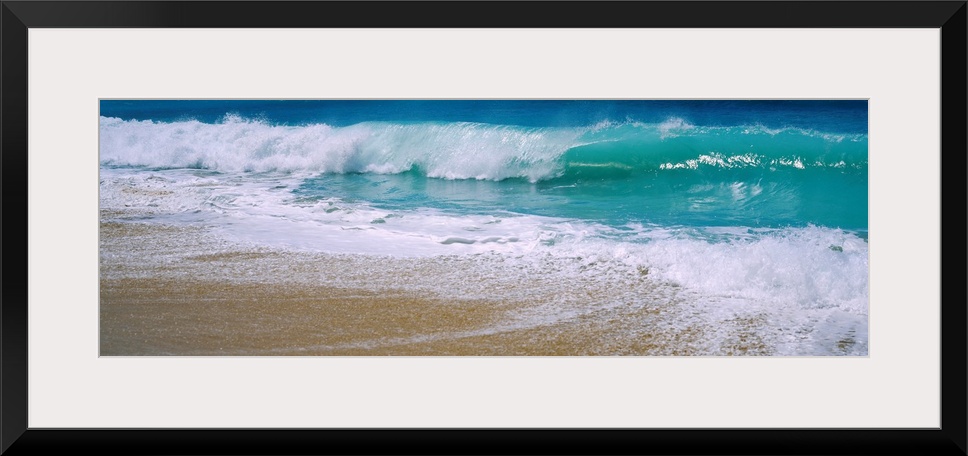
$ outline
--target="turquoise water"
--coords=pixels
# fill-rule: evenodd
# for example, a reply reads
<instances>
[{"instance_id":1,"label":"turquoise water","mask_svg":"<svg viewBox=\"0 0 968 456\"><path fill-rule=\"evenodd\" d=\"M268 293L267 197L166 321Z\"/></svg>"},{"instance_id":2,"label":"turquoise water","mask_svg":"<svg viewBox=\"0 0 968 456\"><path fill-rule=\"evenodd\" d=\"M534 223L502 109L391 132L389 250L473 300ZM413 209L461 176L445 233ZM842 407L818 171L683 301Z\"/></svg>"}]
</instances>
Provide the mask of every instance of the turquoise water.
<instances>
[{"instance_id":1,"label":"turquoise water","mask_svg":"<svg viewBox=\"0 0 968 456\"><path fill-rule=\"evenodd\" d=\"M385 174L356 169L351 172L325 172L308 179L294 192L305 197L337 196L342 199L368 201L380 207L395 210L423 207L478 214L502 211L588 220L619 226L629 223L699 226L710 225L772 227L820 225L855 231L867 230L867 139L862 135L830 135L797 129L768 130L764 128L736 127L703 128L677 123L673 129L659 125L628 125L608 126L584 133L572 133L575 139L555 144L566 133L557 129L517 129L479 124L419 124L406 126L423 144L413 144L401 159L389 153L381 163L396 163L393 172ZM481 141L480 155L467 151L475 160L458 160L465 152L435 156L426 151L442 148L443 142L428 132L455 130L464 141ZM520 138L522 154L501 153L489 161L485 151L490 136ZM398 126L392 125L373 128L390 130Z\"/></svg>"}]
</instances>

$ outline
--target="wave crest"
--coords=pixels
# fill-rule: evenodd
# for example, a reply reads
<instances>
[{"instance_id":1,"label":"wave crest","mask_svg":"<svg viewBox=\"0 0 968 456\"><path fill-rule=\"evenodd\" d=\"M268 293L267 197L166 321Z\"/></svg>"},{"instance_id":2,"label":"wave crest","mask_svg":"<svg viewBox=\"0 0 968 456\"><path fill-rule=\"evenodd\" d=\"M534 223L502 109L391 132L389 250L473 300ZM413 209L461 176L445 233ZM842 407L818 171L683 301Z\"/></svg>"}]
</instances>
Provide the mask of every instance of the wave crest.
<instances>
[{"instance_id":1,"label":"wave crest","mask_svg":"<svg viewBox=\"0 0 968 456\"><path fill-rule=\"evenodd\" d=\"M170 123L100 117L100 161L102 165L162 168L199 168L222 172L351 173L395 174L414 170L434 178L493 180L521 178L534 182L556 178L580 168L612 168L622 173L677 169L759 167L788 168L831 167L864 168L867 160L866 135L846 137L793 128L772 130L756 127L700 127L675 117L654 125L636 122L602 123L582 128L529 127L463 122L384 123L368 122L342 127L319 124L296 126L272 125L264 121L230 116L215 124L190 120Z\"/></svg>"}]
</instances>

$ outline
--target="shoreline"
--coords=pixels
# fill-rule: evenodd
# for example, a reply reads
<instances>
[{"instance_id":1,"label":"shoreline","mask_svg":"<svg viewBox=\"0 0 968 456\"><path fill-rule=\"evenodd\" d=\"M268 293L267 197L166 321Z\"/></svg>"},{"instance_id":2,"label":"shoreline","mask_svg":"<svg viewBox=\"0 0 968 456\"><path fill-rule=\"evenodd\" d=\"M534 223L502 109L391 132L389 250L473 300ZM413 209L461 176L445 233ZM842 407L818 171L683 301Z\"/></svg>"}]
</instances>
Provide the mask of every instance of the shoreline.
<instances>
[{"instance_id":1,"label":"shoreline","mask_svg":"<svg viewBox=\"0 0 968 456\"><path fill-rule=\"evenodd\" d=\"M604 356L608 355L659 356L709 355L707 327L679 323L679 300L670 289L658 288L644 276L627 284L597 283L594 278L566 283L539 270L513 273L484 268L477 258L459 256L442 258L388 258L363 255L298 252L243 247L221 239L205 228L117 220L118 213L103 213L100 225L100 355L105 356L373 356ZM734 342L714 354L769 354L769 349L757 336L754 322L735 322ZM447 293L440 292L440 283L447 284Z\"/></svg>"}]
</instances>

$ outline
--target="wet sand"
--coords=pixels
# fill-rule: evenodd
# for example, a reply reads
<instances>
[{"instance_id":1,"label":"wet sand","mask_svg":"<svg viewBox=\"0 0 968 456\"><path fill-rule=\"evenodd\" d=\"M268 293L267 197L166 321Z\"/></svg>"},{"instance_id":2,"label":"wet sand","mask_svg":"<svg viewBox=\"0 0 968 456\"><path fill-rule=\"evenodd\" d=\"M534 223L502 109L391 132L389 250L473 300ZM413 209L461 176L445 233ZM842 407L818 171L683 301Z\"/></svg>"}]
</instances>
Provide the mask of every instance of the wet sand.
<instances>
[{"instance_id":1,"label":"wet sand","mask_svg":"<svg viewBox=\"0 0 968 456\"><path fill-rule=\"evenodd\" d=\"M645 277L621 290L611 284L546 282L539 274L510 284L474 271L474 259L458 258L428 261L243 248L218 238L203 227L178 227L118 220L119 213L102 213L100 285L100 355L107 356L175 355L184 356L274 356L278 355L383 356L505 356L688 355L703 354L704 327L667 324L679 320L675 295L658 294L651 301L631 298L654 292ZM755 337L754 322L735 322L734 339L720 354L765 354L767 348ZM422 283L432 284L436 278L453 282L447 296ZM528 299L515 299L527 290Z\"/></svg>"},{"instance_id":2,"label":"wet sand","mask_svg":"<svg viewBox=\"0 0 968 456\"><path fill-rule=\"evenodd\" d=\"M126 279L102 282L101 317L101 355L402 355L406 356L451 355L576 355L649 353L650 337L634 340L615 336L622 323L596 320L588 318L551 325L502 331L494 326L511 305L484 301L451 301L402 293L376 293L360 290L319 287L285 287L259 284L227 285L214 282L152 279Z\"/></svg>"}]
</instances>

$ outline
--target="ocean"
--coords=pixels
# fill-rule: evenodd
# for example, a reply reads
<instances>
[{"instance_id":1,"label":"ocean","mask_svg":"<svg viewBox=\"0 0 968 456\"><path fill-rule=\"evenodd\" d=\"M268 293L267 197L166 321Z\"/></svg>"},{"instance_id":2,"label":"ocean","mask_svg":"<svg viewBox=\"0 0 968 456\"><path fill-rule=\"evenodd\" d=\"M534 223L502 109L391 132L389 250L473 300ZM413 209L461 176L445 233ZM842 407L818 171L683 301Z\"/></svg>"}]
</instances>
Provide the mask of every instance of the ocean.
<instances>
[{"instance_id":1,"label":"ocean","mask_svg":"<svg viewBox=\"0 0 968 456\"><path fill-rule=\"evenodd\" d=\"M99 198L103 222L199 228L227 244L264 250L360 258L361 271L325 272L326 279L369 290L412 289L446 298L522 303L512 318L474 333L491 334L597 318L621 319L614 340L626 340L647 333L691 334L670 339L664 349L637 353L623 349L612 354L760 354L786 356L868 355L868 105L859 100L101 100L99 128ZM422 275L403 278L388 272L375 279L372 269L377 263L421 265ZM616 309L646 308L659 318L631 321ZM263 271L247 281L286 281L285 272Z\"/></svg>"}]
</instances>

